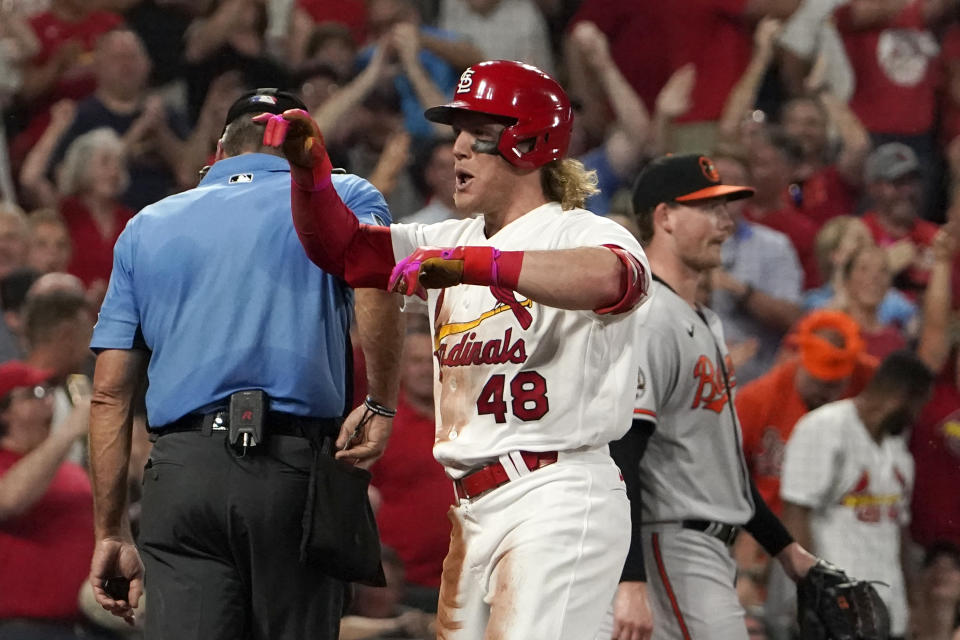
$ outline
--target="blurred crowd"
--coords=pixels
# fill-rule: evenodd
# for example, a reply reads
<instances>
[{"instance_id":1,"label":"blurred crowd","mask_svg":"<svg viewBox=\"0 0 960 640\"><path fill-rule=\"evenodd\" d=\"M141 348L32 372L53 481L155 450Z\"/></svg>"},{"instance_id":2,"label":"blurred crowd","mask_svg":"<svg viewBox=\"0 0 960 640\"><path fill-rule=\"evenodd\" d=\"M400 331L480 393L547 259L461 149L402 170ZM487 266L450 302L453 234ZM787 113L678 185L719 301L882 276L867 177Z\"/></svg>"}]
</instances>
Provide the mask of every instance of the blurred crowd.
<instances>
[{"instance_id":1,"label":"blurred crowd","mask_svg":"<svg viewBox=\"0 0 960 640\"><path fill-rule=\"evenodd\" d=\"M118 637L138 633L104 617L82 589L93 544L89 485L83 467L87 401L70 376L92 372L89 336L111 272L113 245L127 221L146 205L195 185L214 154L227 107L246 88L277 87L298 91L320 125L335 164L368 179L385 195L395 221L429 223L455 217L452 141L421 114L452 96L463 68L485 59L521 59L558 76L575 102L575 133L570 153L596 172L601 190L587 207L634 229L627 192L648 159L667 152L709 153L724 182L754 186L754 197L729 204L737 229L723 247L724 263L701 283L702 301L722 316L735 368L748 468L776 511L783 454L796 419L821 405L855 395L878 361L897 350L912 349L937 376L932 396L905 439L914 461L901 556L875 559L907 574L913 638L960 639L960 111L960 0L241 0L0 0L0 303L0 476L0 638ZM400 403L391 446L372 471L389 585L386 589L357 588L343 624L342 638L431 637L453 489L433 457L432 343L425 318L409 318ZM739 587L754 637L775 636L769 558L743 533L734 550L741 569ZM826 310L845 314L858 336L840 335L834 344L858 359L857 374L838 376L809 353L808 315ZM150 445L140 428L131 470L131 519L136 520L137 486ZM33 385L16 367L17 360L55 373L53 385ZM798 399L789 412L777 402Z\"/></svg>"}]
</instances>

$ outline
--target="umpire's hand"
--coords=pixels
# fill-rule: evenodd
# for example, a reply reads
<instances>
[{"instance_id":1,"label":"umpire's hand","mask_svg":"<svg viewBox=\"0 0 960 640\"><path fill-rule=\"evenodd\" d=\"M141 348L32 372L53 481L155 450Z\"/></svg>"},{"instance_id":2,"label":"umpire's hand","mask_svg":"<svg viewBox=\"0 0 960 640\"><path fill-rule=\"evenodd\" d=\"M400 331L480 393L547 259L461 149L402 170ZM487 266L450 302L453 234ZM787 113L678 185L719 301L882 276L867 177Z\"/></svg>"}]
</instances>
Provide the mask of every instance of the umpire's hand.
<instances>
[{"instance_id":1,"label":"umpire's hand","mask_svg":"<svg viewBox=\"0 0 960 640\"><path fill-rule=\"evenodd\" d=\"M133 627L134 621L134 609L138 606L143 590L144 568L135 544L129 540L109 537L97 540L91 564L90 582L97 603L110 613L123 619ZM108 579L115 584L121 584L127 588L127 593L122 594L108 587Z\"/></svg>"},{"instance_id":2,"label":"umpire's hand","mask_svg":"<svg viewBox=\"0 0 960 640\"><path fill-rule=\"evenodd\" d=\"M371 412L365 405L361 404L348 415L343 424L338 438L336 442L337 449L336 458L345 460L363 468L369 468L383 454L392 429L393 419Z\"/></svg>"}]
</instances>

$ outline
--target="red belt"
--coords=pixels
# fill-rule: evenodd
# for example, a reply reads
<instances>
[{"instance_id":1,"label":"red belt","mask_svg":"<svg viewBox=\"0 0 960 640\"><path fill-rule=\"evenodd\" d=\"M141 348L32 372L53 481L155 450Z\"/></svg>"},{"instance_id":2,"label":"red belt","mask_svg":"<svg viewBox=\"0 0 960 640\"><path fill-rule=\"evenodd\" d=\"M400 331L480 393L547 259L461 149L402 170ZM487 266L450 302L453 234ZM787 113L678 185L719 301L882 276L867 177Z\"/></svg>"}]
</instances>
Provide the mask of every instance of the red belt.
<instances>
[{"instance_id":1,"label":"red belt","mask_svg":"<svg viewBox=\"0 0 960 640\"><path fill-rule=\"evenodd\" d=\"M488 491L499 487L510 481L506 471L499 462L493 462L469 473L461 479L453 481L457 498L464 499L473 499ZM558 456L557 451L539 452L520 451L519 453L529 471L533 471L557 462Z\"/></svg>"}]
</instances>

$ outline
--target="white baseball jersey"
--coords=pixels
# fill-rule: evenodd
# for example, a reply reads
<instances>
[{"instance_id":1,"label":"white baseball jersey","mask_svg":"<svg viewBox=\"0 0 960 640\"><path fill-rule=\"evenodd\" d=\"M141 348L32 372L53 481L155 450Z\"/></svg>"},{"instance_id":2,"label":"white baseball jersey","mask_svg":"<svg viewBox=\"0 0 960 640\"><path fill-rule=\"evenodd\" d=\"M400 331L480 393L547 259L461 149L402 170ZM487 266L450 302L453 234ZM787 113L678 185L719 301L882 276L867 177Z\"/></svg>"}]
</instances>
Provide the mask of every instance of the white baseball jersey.
<instances>
[{"instance_id":1,"label":"white baseball jersey","mask_svg":"<svg viewBox=\"0 0 960 640\"><path fill-rule=\"evenodd\" d=\"M891 635L904 636L907 620L907 604L900 558L901 527L909 523L908 507L914 479L914 462L901 437L887 436L878 444L868 432L860 419L852 400L841 400L823 406L800 419L786 445L781 484L781 497L786 501L812 508L810 524L816 553L859 579L882 581L890 586L877 588L891 612Z\"/></svg>"},{"instance_id":2,"label":"white baseball jersey","mask_svg":"<svg viewBox=\"0 0 960 640\"><path fill-rule=\"evenodd\" d=\"M568 311L545 306L501 288L465 285L427 291L435 351L437 431L434 454L453 478L461 477L469 470L513 451L561 451L602 446L622 436L630 426L631 392L636 372L631 314L601 315L591 311ZM503 250L552 250L611 244L624 248L641 260L649 286L649 266L640 245L627 231L615 223L584 210L563 211L558 203L547 203L513 221L489 238L485 237L483 217L447 221L431 225L399 224L391 226L394 254L399 259L424 246L487 245Z\"/></svg>"},{"instance_id":3,"label":"white baseball jersey","mask_svg":"<svg viewBox=\"0 0 960 640\"><path fill-rule=\"evenodd\" d=\"M733 409L735 380L719 317L708 309L701 307L699 313L662 281L655 279L649 303L635 317L635 335L633 339L640 359L634 418L648 420L656 424L640 464L644 523L697 519L740 525L750 520L754 510L742 448L741 429Z\"/></svg>"}]
</instances>

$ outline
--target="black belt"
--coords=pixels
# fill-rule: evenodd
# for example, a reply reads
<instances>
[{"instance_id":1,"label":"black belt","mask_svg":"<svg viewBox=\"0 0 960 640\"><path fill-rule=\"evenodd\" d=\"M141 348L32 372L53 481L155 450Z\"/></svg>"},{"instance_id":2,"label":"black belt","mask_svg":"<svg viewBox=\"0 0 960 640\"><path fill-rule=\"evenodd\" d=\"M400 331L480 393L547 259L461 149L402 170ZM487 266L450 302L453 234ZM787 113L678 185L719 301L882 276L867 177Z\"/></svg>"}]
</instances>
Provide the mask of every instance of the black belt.
<instances>
[{"instance_id":1,"label":"black belt","mask_svg":"<svg viewBox=\"0 0 960 640\"><path fill-rule=\"evenodd\" d=\"M284 435L308 438L313 434L336 438L339 435L340 419L310 417L269 410L264 421L266 434ZM229 414L225 411L206 414L188 414L162 427L148 429L156 437L177 432L204 431L205 427L213 431L227 431L229 427Z\"/></svg>"},{"instance_id":2,"label":"black belt","mask_svg":"<svg viewBox=\"0 0 960 640\"><path fill-rule=\"evenodd\" d=\"M683 520L680 525L684 528L699 531L718 539L729 547L734 544L740 528L736 526L713 521L701 520Z\"/></svg>"}]
</instances>

